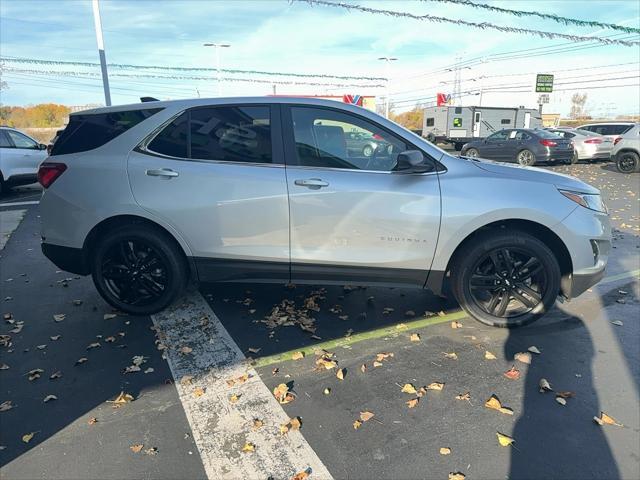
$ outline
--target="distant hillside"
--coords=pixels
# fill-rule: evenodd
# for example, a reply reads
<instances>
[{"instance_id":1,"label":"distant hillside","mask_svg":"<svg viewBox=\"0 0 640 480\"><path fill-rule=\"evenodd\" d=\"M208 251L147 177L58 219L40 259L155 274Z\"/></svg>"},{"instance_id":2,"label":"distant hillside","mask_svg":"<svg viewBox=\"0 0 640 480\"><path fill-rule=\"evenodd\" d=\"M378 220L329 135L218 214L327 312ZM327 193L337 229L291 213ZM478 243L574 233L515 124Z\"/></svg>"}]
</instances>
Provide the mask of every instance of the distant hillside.
<instances>
[{"instance_id":1,"label":"distant hillside","mask_svg":"<svg viewBox=\"0 0 640 480\"><path fill-rule=\"evenodd\" d=\"M68 120L68 117L71 110L69 107L62 105L49 103L24 107L14 106L0 106L0 125L10 126L17 128L51 128L64 126Z\"/></svg>"}]
</instances>

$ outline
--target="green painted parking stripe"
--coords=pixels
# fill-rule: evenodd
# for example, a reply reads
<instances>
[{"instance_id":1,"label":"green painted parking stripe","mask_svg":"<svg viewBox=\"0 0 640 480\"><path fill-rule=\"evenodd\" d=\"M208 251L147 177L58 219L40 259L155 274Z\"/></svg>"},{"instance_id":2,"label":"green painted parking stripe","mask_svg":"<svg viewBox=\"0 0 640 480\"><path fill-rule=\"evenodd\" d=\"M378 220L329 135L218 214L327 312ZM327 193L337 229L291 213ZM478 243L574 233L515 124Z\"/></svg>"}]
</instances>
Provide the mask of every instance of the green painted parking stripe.
<instances>
[{"instance_id":1,"label":"green painted parking stripe","mask_svg":"<svg viewBox=\"0 0 640 480\"><path fill-rule=\"evenodd\" d=\"M364 332L349 336L323 342L274 355L257 358L253 365L257 368L265 367L278 363L291 360L294 352L302 352L306 355L312 354L316 351L322 349L329 350L354 344L367 340L375 339L404 332L444 323L451 321L463 319L468 317L464 311L460 310L443 315L423 317L411 321L398 323L390 326ZM609 283L629 278L640 277L640 270L634 270L607 277L601 280L600 284Z\"/></svg>"},{"instance_id":2,"label":"green painted parking stripe","mask_svg":"<svg viewBox=\"0 0 640 480\"><path fill-rule=\"evenodd\" d=\"M460 310L446 314L419 318L408 322L403 322L390 326L364 332L341 338L335 339L275 355L262 357L255 360L254 366L257 368L268 366L277 363L290 360L293 353L302 351L305 355L312 354L314 351L322 349L329 350L350 345L367 340L375 339L391 335L396 335L400 333L447 322L462 319L468 317L465 312Z\"/></svg>"}]
</instances>

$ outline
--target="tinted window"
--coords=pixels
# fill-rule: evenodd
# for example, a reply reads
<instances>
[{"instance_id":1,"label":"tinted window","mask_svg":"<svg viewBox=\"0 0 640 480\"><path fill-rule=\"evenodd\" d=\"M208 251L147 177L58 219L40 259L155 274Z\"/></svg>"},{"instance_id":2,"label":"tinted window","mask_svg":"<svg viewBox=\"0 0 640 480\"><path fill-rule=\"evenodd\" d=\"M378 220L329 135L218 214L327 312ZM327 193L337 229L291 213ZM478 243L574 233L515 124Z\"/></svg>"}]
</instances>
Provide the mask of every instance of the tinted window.
<instances>
[{"instance_id":1,"label":"tinted window","mask_svg":"<svg viewBox=\"0 0 640 480\"><path fill-rule=\"evenodd\" d=\"M531 137L526 132L522 131L513 131L510 138L512 138L519 141L525 141L530 139Z\"/></svg>"},{"instance_id":2,"label":"tinted window","mask_svg":"<svg viewBox=\"0 0 640 480\"><path fill-rule=\"evenodd\" d=\"M247 107L216 107L195 109L190 112L191 158L198 159L243 162L272 163L272 155L270 116L270 108L266 106L251 106Z\"/></svg>"},{"instance_id":3,"label":"tinted window","mask_svg":"<svg viewBox=\"0 0 640 480\"><path fill-rule=\"evenodd\" d=\"M511 120L509 119L501 119L501 124L505 125L506 124L510 124L511 122Z\"/></svg>"},{"instance_id":4,"label":"tinted window","mask_svg":"<svg viewBox=\"0 0 640 480\"><path fill-rule=\"evenodd\" d=\"M68 125L54 144L51 155L59 155L82 152L97 148L105 144L154 114L162 109L145 109L143 110L135 110L94 114L87 114L71 115Z\"/></svg>"},{"instance_id":5,"label":"tinted window","mask_svg":"<svg viewBox=\"0 0 640 480\"><path fill-rule=\"evenodd\" d=\"M455 107L454 113L457 114L461 114L462 112L462 107Z\"/></svg>"},{"instance_id":6,"label":"tinted window","mask_svg":"<svg viewBox=\"0 0 640 480\"><path fill-rule=\"evenodd\" d=\"M14 146L9 142L8 136L7 138L5 131L1 130L0 131L0 147L5 148L9 148Z\"/></svg>"},{"instance_id":7,"label":"tinted window","mask_svg":"<svg viewBox=\"0 0 640 480\"><path fill-rule=\"evenodd\" d=\"M426 119L426 125L427 127L434 126L434 117L431 117Z\"/></svg>"},{"instance_id":8,"label":"tinted window","mask_svg":"<svg viewBox=\"0 0 640 480\"><path fill-rule=\"evenodd\" d=\"M536 130L535 133L538 137L548 139L557 139L559 135L543 130Z\"/></svg>"},{"instance_id":9,"label":"tinted window","mask_svg":"<svg viewBox=\"0 0 640 480\"><path fill-rule=\"evenodd\" d=\"M16 148L23 149L39 149L38 143L26 136L18 132L11 130L5 130L6 134L9 136Z\"/></svg>"},{"instance_id":10,"label":"tinted window","mask_svg":"<svg viewBox=\"0 0 640 480\"><path fill-rule=\"evenodd\" d=\"M610 125L608 126L609 130L608 135L620 135L625 133L631 129L633 125Z\"/></svg>"},{"instance_id":11,"label":"tinted window","mask_svg":"<svg viewBox=\"0 0 640 480\"><path fill-rule=\"evenodd\" d=\"M185 112L164 128L148 145L148 149L154 152L173 157L188 158L189 154L187 146L188 144L188 129L189 113Z\"/></svg>"},{"instance_id":12,"label":"tinted window","mask_svg":"<svg viewBox=\"0 0 640 480\"><path fill-rule=\"evenodd\" d=\"M292 108L293 131L298 163L305 166L383 171L390 171L396 166L398 153L408 149L405 143L372 123L359 117L332 110L300 107Z\"/></svg>"},{"instance_id":13,"label":"tinted window","mask_svg":"<svg viewBox=\"0 0 640 480\"><path fill-rule=\"evenodd\" d=\"M508 136L509 132L508 130L504 130L497 132L487 137L487 140L491 141L495 141L506 140Z\"/></svg>"}]
</instances>

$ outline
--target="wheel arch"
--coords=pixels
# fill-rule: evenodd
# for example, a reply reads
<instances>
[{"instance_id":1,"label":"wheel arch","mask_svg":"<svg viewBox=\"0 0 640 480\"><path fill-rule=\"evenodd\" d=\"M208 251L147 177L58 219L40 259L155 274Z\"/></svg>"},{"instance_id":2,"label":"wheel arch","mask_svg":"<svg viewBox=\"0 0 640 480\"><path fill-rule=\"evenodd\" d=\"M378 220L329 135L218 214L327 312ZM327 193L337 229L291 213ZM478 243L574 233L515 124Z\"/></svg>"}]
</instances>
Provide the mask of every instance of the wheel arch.
<instances>
[{"instance_id":1,"label":"wheel arch","mask_svg":"<svg viewBox=\"0 0 640 480\"><path fill-rule=\"evenodd\" d=\"M540 223L529 220L519 219L504 219L492 222L482 226L469 233L455 248L449 259L445 270L441 272L430 272L425 287L437 294L450 296L451 292L449 281L451 274L451 269L456 262L457 257L467 244L475 240L478 236L488 231L504 229L525 232L541 240L549 247L556 258L560 267L561 275L561 292L567 296L571 290L573 264L569 250L562 239L548 227Z\"/></svg>"},{"instance_id":2,"label":"wheel arch","mask_svg":"<svg viewBox=\"0 0 640 480\"><path fill-rule=\"evenodd\" d=\"M104 219L97 224L90 230L85 239L82 248L85 259L85 263L89 265L88 259L100 236L100 234L111 229L126 225L145 225L158 230L164 234L178 247L179 251L183 254L189 269L189 279L193 282L198 282L197 271L194 260L187 245L175 234L167 228L156 222L147 218L136 215L128 214L120 214Z\"/></svg>"}]
</instances>

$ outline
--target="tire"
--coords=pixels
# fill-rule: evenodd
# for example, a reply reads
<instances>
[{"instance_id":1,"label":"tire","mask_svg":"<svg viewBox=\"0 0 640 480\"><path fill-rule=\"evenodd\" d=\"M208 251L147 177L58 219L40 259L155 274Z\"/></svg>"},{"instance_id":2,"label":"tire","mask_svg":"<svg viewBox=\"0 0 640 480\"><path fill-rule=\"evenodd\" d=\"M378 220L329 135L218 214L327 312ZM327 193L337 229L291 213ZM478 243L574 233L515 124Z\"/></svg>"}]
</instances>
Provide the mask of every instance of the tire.
<instances>
[{"instance_id":1,"label":"tire","mask_svg":"<svg viewBox=\"0 0 640 480\"><path fill-rule=\"evenodd\" d=\"M436 135L431 132L427 134L426 139L431 143L435 144L436 142Z\"/></svg>"},{"instance_id":2,"label":"tire","mask_svg":"<svg viewBox=\"0 0 640 480\"><path fill-rule=\"evenodd\" d=\"M561 273L557 260L549 248L540 240L524 232L515 230L505 230L488 232L475 238L457 253L451 269L451 284L453 293L462 308L472 317L484 324L498 327L511 328L529 324L540 318L553 307L560 288Z\"/></svg>"},{"instance_id":3,"label":"tire","mask_svg":"<svg viewBox=\"0 0 640 480\"><path fill-rule=\"evenodd\" d=\"M640 164L640 158L638 154L634 152L630 151L626 151L621 153L617 155L616 162L616 166L618 171L622 173L632 173L639 170Z\"/></svg>"},{"instance_id":4,"label":"tire","mask_svg":"<svg viewBox=\"0 0 640 480\"><path fill-rule=\"evenodd\" d=\"M465 156L473 158L478 158L479 156L479 151L475 148L469 148L465 153L464 157Z\"/></svg>"},{"instance_id":5,"label":"tire","mask_svg":"<svg viewBox=\"0 0 640 480\"><path fill-rule=\"evenodd\" d=\"M365 157L370 157L373 155L374 151L373 147L370 145L365 145L362 152Z\"/></svg>"},{"instance_id":6,"label":"tire","mask_svg":"<svg viewBox=\"0 0 640 480\"><path fill-rule=\"evenodd\" d=\"M579 161L579 157L577 152L574 152L574 153L572 157L569 161L565 162L568 164L577 164Z\"/></svg>"},{"instance_id":7,"label":"tire","mask_svg":"<svg viewBox=\"0 0 640 480\"><path fill-rule=\"evenodd\" d=\"M518 153L516 157L516 161L522 166L531 166L535 164L535 155L529 149L524 149Z\"/></svg>"},{"instance_id":8,"label":"tire","mask_svg":"<svg viewBox=\"0 0 640 480\"><path fill-rule=\"evenodd\" d=\"M464 146L464 143L456 142L455 141L454 146L455 150L457 151L461 151Z\"/></svg>"},{"instance_id":9,"label":"tire","mask_svg":"<svg viewBox=\"0 0 640 480\"><path fill-rule=\"evenodd\" d=\"M108 232L90 252L90 261L93 281L98 291L105 301L120 311L135 315L148 315L159 312L168 306L184 292L188 277L188 270L185 257L173 239L159 229L145 225L126 225Z\"/></svg>"}]
</instances>

